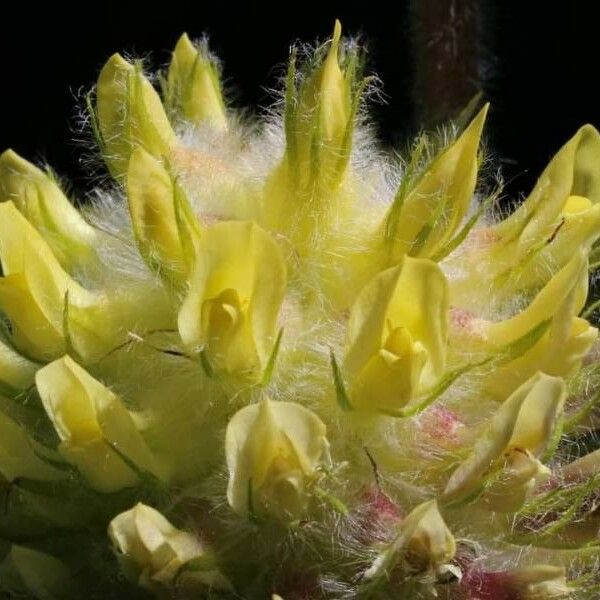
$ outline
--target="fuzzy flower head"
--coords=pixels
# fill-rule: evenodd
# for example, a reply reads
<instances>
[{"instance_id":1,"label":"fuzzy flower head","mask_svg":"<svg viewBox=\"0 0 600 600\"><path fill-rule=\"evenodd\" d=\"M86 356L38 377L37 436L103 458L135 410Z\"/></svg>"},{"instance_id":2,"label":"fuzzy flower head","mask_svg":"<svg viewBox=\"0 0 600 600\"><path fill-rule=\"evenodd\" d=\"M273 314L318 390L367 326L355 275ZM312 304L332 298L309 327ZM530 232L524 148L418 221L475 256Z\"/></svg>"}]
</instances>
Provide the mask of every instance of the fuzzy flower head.
<instances>
[{"instance_id":1,"label":"fuzzy flower head","mask_svg":"<svg viewBox=\"0 0 600 600\"><path fill-rule=\"evenodd\" d=\"M318 47L293 47L280 100L258 123L225 101L219 63L203 41L180 37L163 72L154 73L116 53L107 61L87 102L88 122L107 172L86 202L71 202L58 177L6 149L0 162L0 596L63 600L83 598L282 598L286 600L426 598L453 600L590 600L600 584L597 556L600 455L596 442L600 388L598 357L598 287L591 275L600 263L600 134L586 124L558 151L521 207L499 218L500 189L490 188L483 170L487 106L469 105L455 124L417 136L406 157L387 151L374 139L365 105L372 79L363 76L364 56L356 39L344 39L337 20L331 37Z\"/></svg>"}]
</instances>

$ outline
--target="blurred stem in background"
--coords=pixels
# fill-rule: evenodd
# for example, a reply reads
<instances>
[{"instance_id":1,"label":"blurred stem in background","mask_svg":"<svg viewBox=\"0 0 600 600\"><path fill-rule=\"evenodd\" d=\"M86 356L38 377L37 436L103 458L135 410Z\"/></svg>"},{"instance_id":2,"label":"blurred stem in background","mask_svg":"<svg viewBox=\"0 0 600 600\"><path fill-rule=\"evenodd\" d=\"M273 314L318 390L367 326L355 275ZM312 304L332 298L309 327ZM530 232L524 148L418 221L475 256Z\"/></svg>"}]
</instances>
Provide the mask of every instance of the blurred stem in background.
<instances>
[{"instance_id":1,"label":"blurred stem in background","mask_svg":"<svg viewBox=\"0 0 600 600\"><path fill-rule=\"evenodd\" d=\"M414 93L415 117L418 125L429 128L455 117L482 88L484 6L482 0L412 0L410 14L414 63Z\"/></svg>"}]
</instances>

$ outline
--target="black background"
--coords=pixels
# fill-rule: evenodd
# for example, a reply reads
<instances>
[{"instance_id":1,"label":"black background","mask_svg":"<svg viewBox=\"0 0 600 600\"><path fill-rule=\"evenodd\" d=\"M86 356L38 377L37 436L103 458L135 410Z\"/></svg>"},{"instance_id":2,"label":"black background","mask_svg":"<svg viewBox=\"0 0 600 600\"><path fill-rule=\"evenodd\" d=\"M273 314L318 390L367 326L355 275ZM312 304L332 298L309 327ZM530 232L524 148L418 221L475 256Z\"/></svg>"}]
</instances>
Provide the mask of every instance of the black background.
<instances>
[{"instance_id":1,"label":"black background","mask_svg":"<svg viewBox=\"0 0 600 600\"><path fill-rule=\"evenodd\" d=\"M297 39L308 41L329 36L334 18L340 18L346 32L363 35L369 49L369 68L382 78L388 103L374 106L374 115L383 143L401 147L417 129L411 95L413 68L409 39L408 2L381 4L370 2L337 6L284 0L272 8L246 3L241 7L225 2L149 2L145 5L88 3L63 11L55 6L39 9L28 3L21 8L10 3L15 12L2 14L0 42L0 150L10 146L29 159L43 159L72 180L76 191L82 194L86 183L86 171L77 160L81 150L74 141L78 91L90 88L106 58L116 50L151 57L155 67L164 64L179 35L186 30L193 38L208 32L213 50L221 57L228 90L235 106L253 108L269 105L271 97L268 88L276 85L291 42ZM514 196L527 190L549 157L586 121L600 127L600 106L597 89L600 72L600 24L594 14L593 2L509 2L481 0L486 26L486 98L493 103L486 137L510 184L508 190Z\"/></svg>"}]
</instances>

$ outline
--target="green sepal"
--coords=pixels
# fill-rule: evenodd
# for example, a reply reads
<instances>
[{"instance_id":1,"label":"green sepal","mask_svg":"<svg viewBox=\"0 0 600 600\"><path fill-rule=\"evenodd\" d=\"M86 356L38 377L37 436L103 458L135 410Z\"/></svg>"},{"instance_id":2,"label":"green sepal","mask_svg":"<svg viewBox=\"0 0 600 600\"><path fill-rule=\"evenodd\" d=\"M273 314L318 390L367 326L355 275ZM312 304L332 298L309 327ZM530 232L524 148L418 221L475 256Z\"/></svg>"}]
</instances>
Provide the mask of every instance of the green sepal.
<instances>
[{"instance_id":1,"label":"green sepal","mask_svg":"<svg viewBox=\"0 0 600 600\"><path fill-rule=\"evenodd\" d=\"M333 349L330 349L330 360L334 383L337 403L341 410L347 412L353 410L344 380L344 378L334 353Z\"/></svg>"}]
</instances>

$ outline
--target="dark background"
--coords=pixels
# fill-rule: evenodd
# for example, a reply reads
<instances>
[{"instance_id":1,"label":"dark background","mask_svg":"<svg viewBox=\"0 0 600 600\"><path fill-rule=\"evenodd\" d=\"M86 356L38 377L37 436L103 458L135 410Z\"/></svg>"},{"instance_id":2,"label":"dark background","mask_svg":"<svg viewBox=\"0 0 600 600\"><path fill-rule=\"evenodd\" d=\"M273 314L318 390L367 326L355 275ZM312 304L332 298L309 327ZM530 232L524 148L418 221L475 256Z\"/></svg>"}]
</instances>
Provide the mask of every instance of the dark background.
<instances>
[{"instance_id":1,"label":"dark background","mask_svg":"<svg viewBox=\"0 0 600 600\"><path fill-rule=\"evenodd\" d=\"M268 106L271 97L267 88L276 84L292 41L323 39L330 34L335 16L341 19L346 33L360 33L369 47L369 68L383 79L387 103L374 106L374 115L383 143L402 147L419 126L419 107L414 94L415 73L409 1L383 5L365 1L354 8L349 2L339 6L282 0L277 8L267 9L247 2L241 9L230 3L155 2L144 5L87 3L62 14L60 8L39 9L28 3L13 14L3 14L0 29L0 150L10 146L29 159L44 159L73 182L75 191L82 195L86 182L85 168L77 161L81 149L72 139L81 136L74 131L78 91L90 88L106 58L115 51L151 56L155 67L164 64L179 35L185 30L193 37L209 32L212 48L224 62L224 76L235 107ZM485 97L493 103L486 138L510 184L507 190L514 196L528 189L549 157L586 121L600 127L600 105L597 91L600 56L600 22L594 17L593 2L573 1L565 3L523 2L479 0L484 27L484 50L481 72Z\"/></svg>"}]
</instances>

